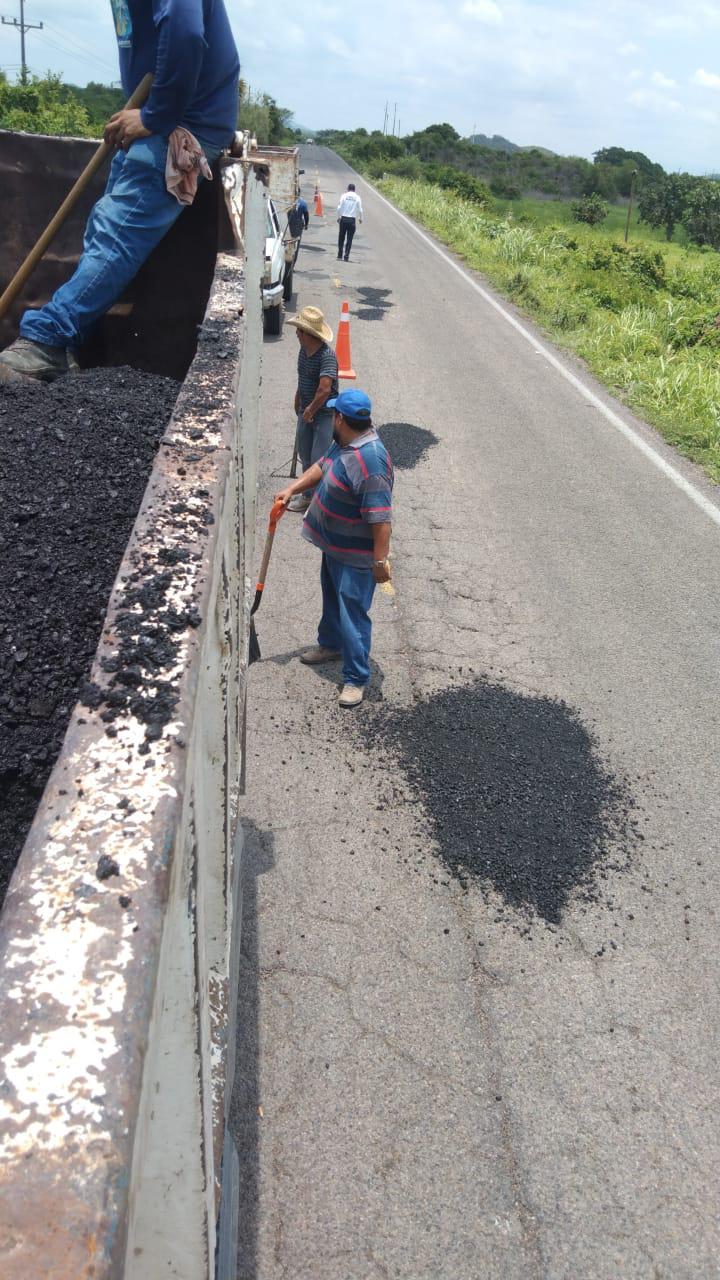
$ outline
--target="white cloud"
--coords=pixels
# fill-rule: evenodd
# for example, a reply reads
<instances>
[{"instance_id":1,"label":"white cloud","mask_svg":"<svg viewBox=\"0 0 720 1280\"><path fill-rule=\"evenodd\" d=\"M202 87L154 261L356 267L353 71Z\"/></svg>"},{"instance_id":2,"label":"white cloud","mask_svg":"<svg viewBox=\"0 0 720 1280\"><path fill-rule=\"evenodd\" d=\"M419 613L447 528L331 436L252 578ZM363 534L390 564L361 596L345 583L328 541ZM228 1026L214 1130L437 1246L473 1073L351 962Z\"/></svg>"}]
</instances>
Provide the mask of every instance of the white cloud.
<instances>
[{"instance_id":1,"label":"white cloud","mask_svg":"<svg viewBox=\"0 0 720 1280\"><path fill-rule=\"evenodd\" d=\"M637 90L629 95L629 102L640 109L647 110L660 114L670 114L682 110L682 105L679 101L668 98L653 90Z\"/></svg>"},{"instance_id":2,"label":"white cloud","mask_svg":"<svg viewBox=\"0 0 720 1280\"><path fill-rule=\"evenodd\" d=\"M661 88L672 88L677 87L675 80L666 76L659 71L653 71L651 78L651 82Z\"/></svg>"},{"instance_id":3,"label":"white cloud","mask_svg":"<svg viewBox=\"0 0 720 1280\"><path fill-rule=\"evenodd\" d=\"M628 82L635 82L643 78L643 73L638 69L632 69L628 74L626 78Z\"/></svg>"},{"instance_id":4,"label":"white cloud","mask_svg":"<svg viewBox=\"0 0 720 1280\"><path fill-rule=\"evenodd\" d=\"M639 52L641 51L638 45L631 42L627 42L618 48L618 53L623 57L627 57Z\"/></svg>"},{"instance_id":5,"label":"white cloud","mask_svg":"<svg viewBox=\"0 0 720 1280\"><path fill-rule=\"evenodd\" d=\"M466 0L462 7L462 13L479 21L490 24L498 24L502 22L503 15L501 10L494 0Z\"/></svg>"},{"instance_id":6,"label":"white cloud","mask_svg":"<svg viewBox=\"0 0 720 1280\"><path fill-rule=\"evenodd\" d=\"M693 79L695 83L704 87L715 89L720 89L720 75L706 71L700 67L695 73Z\"/></svg>"}]
</instances>

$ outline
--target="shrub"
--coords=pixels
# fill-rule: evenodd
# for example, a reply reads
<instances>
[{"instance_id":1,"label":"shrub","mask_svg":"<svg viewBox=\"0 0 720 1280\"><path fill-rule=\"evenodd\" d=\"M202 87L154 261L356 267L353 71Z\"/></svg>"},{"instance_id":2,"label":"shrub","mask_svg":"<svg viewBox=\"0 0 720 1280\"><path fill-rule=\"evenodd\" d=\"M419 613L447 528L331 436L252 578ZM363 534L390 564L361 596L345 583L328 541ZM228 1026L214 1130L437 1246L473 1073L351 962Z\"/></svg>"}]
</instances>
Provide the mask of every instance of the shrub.
<instances>
[{"instance_id":1,"label":"shrub","mask_svg":"<svg viewBox=\"0 0 720 1280\"><path fill-rule=\"evenodd\" d=\"M599 224L605 219L608 213L608 206L599 194L593 193L571 203L571 212L574 220L592 226Z\"/></svg>"}]
</instances>

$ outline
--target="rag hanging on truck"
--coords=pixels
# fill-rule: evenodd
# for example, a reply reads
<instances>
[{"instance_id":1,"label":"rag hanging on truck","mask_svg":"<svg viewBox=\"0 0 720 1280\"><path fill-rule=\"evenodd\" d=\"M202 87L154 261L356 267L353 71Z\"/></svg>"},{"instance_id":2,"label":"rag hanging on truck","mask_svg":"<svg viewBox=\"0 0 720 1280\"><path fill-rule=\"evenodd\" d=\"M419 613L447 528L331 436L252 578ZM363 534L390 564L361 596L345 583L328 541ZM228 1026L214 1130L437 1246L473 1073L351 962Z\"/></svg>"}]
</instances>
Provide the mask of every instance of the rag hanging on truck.
<instances>
[{"instance_id":1,"label":"rag hanging on truck","mask_svg":"<svg viewBox=\"0 0 720 1280\"><path fill-rule=\"evenodd\" d=\"M251 664L261 658L261 654L253 616L259 608L262 598L274 537L278 522L287 508L282 501L276 501L273 506L270 513L268 531L257 583L255 596L251 610L251 620L249 644L249 663Z\"/></svg>"}]
</instances>

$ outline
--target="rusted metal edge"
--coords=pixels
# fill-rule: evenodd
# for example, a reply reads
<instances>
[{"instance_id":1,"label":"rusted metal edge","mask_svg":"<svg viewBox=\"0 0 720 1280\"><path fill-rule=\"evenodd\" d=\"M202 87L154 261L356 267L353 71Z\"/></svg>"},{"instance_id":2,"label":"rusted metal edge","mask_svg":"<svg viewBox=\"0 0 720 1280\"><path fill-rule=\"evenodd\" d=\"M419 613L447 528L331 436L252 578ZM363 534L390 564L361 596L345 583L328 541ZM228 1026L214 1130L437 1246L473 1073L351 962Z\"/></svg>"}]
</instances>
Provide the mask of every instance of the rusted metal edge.
<instances>
[{"instance_id":1,"label":"rusted metal edge","mask_svg":"<svg viewBox=\"0 0 720 1280\"><path fill-rule=\"evenodd\" d=\"M220 523L228 501L236 421L236 392L242 356L243 271L239 259L220 257L196 357L163 440L115 585L92 672L92 683L112 692L119 638L130 615L139 616L159 664L151 687L144 669L141 688L161 687L177 699L165 724L150 726L126 704L108 721L106 704L76 707L10 887L0 922L0 1270L5 1280L117 1277L123 1275L129 1174L164 922L186 781L186 748L193 720ZM155 584L144 599L137 596L143 580Z\"/></svg>"}]
</instances>

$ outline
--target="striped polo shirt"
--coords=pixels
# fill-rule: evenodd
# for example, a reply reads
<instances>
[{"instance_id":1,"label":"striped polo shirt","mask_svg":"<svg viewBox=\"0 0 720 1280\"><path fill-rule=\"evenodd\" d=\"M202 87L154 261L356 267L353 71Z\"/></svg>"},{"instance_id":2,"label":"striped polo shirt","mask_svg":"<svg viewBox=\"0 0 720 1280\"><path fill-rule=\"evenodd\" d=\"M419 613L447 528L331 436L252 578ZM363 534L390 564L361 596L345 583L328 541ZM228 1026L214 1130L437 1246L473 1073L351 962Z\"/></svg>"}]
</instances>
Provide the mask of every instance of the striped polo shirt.
<instances>
[{"instance_id":1,"label":"striped polo shirt","mask_svg":"<svg viewBox=\"0 0 720 1280\"><path fill-rule=\"evenodd\" d=\"M388 453L373 427L345 446L334 443L319 463L323 473L303 522L303 536L329 556L342 562L366 569L371 568L374 557L371 524L391 521L392 511L393 466Z\"/></svg>"},{"instance_id":2,"label":"striped polo shirt","mask_svg":"<svg viewBox=\"0 0 720 1280\"><path fill-rule=\"evenodd\" d=\"M338 364L335 352L324 342L313 355L308 355L301 347L298 354L298 387L301 407L302 411L311 404L316 395L321 377L328 377L331 381L331 398L338 394Z\"/></svg>"}]
</instances>

